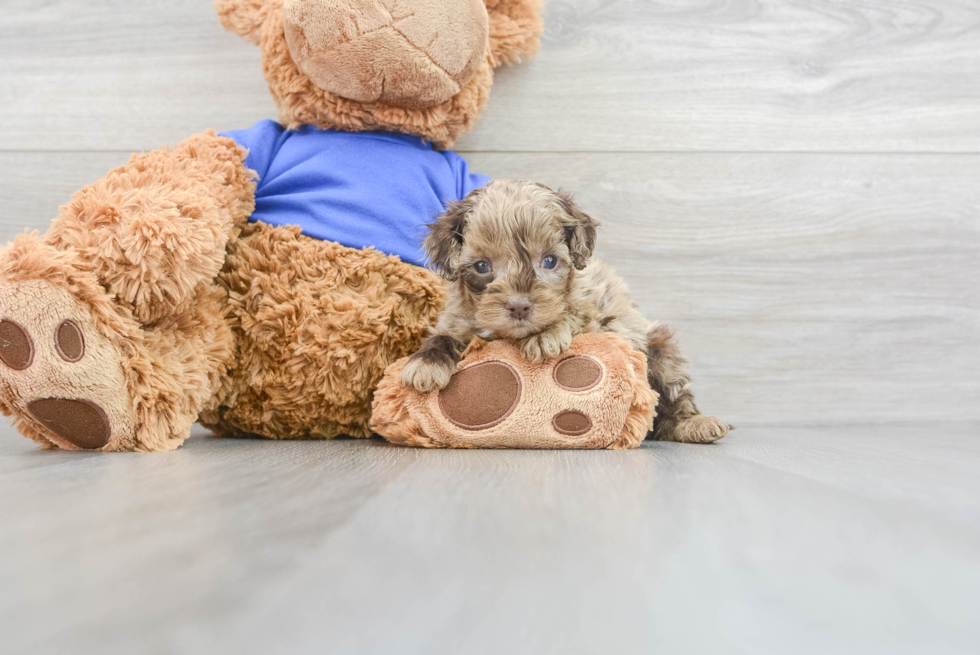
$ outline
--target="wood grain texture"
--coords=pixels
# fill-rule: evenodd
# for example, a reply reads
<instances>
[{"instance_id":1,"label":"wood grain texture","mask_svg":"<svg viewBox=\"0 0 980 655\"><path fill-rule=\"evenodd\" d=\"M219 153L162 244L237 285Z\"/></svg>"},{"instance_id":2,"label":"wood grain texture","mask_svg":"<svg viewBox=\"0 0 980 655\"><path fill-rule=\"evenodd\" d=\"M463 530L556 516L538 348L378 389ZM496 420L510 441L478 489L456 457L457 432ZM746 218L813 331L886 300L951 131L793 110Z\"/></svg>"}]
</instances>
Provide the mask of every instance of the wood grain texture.
<instances>
[{"instance_id":1,"label":"wood grain texture","mask_svg":"<svg viewBox=\"0 0 980 655\"><path fill-rule=\"evenodd\" d=\"M628 280L634 297L648 317L670 321L690 359L701 409L739 424L815 424L909 420L980 419L980 287L973 272L980 270L980 156L951 155L591 154L470 153L471 167L493 176L527 177L575 190L583 208L602 222L597 252ZM5 208L0 237L9 240L26 225L43 230L72 191L126 160L123 153L0 154L0 206Z\"/></svg>"},{"instance_id":2,"label":"wood grain texture","mask_svg":"<svg viewBox=\"0 0 980 655\"><path fill-rule=\"evenodd\" d=\"M6 653L48 653L548 653L973 653L980 634L974 611L980 599L980 444L976 424L860 428L746 429L711 447L653 443L631 452L416 451L370 442L270 442L193 438L178 452L153 455L90 456L37 451L31 442L0 429L0 628Z\"/></svg>"},{"instance_id":3,"label":"wood grain texture","mask_svg":"<svg viewBox=\"0 0 980 655\"><path fill-rule=\"evenodd\" d=\"M971 156L700 154L672 155L479 155L470 159L493 176L535 177L547 184L576 190L582 205L603 223L596 251L627 279L634 297L647 316L671 322L690 358L701 409L744 423L768 422L808 424L978 417L980 410L980 284L968 271L980 270L980 187L970 182L980 174L980 158Z\"/></svg>"},{"instance_id":4,"label":"wood grain texture","mask_svg":"<svg viewBox=\"0 0 980 655\"><path fill-rule=\"evenodd\" d=\"M533 63L500 72L488 110L474 132L460 142L461 149L487 151L853 151L980 152L980 6L972 0L859 1L843 3L833 0L705 0L701 2L604 0L548 0L543 47ZM155 3L12 0L5 3L0 32L0 150L142 150L177 141L204 128L235 129L276 114L260 72L258 49L220 29L209 1L190 0Z\"/></svg>"}]
</instances>

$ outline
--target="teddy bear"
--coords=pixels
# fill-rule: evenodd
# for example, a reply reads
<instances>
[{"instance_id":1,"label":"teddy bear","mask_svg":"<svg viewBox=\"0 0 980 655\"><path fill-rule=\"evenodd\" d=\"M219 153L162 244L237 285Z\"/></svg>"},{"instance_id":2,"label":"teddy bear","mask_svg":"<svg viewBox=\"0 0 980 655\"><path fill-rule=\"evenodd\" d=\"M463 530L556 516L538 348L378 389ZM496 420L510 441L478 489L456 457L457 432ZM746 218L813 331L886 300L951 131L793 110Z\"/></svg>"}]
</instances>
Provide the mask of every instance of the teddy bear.
<instances>
[{"instance_id":1,"label":"teddy bear","mask_svg":"<svg viewBox=\"0 0 980 655\"><path fill-rule=\"evenodd\" d=\"M264 74L279 111L279 122L265 121L242 131L195 134L174 147L140 154L70 197L45 234L23 233L0 251L0 408L23 434L48 449L116 451L171 451L182 444L196 421L220 435L256 435L275 439L369 437L372 397L385 369L416 349L444 303L443 282L423 266L419 230L445 206L486 181L448 148L477 121L488 100L494 68L534 53L541 29L539 0L217 0L216 9L223 26L261 47Z\"/></svg>"}]
</instances>

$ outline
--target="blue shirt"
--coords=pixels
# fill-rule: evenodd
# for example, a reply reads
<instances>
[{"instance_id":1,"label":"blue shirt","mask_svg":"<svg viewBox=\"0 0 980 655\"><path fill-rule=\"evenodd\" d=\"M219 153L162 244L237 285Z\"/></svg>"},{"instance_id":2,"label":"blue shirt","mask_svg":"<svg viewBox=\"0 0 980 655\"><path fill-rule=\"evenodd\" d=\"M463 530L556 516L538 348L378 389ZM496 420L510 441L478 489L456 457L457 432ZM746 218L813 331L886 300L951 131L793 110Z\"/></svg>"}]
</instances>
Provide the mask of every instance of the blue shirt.
<instances>
[{"instance_id":1,"label":"blue shirt","mask_svg":"<svg viewBox=\"0 0 980 655\"><path fill-rule=\"evenodd\" d=\"M414 264L423 265L425 258L421 246L426 224L442 212L448 202L461 200L472 190L487 183L490 178L469 172L467 161L452 151L437 151L417 137L385 132L364 132L354 133L303 126L297 130L287 130L274 121L265 120L246 130L223 133L248 150L245 166L257 172L256 207L250 219L276 225L298 225L305 235L355 248L370 246Z\"/></svg>"}]
</instances>

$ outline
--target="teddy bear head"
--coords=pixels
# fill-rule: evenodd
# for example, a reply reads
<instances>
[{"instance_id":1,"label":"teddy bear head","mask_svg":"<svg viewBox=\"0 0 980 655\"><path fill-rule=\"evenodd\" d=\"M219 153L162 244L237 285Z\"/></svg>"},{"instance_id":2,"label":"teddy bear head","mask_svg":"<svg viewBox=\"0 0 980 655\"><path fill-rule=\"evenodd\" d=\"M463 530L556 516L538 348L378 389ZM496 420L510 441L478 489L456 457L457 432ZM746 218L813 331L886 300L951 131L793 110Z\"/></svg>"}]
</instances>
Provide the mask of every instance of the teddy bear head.
<instances>
[{"instance_id":1,"label":"teddy bear head","mask_svg":"<svg viewBox=\"0 0 980 655\"><path fill-rule=\"evenodd\" d=\"M487 102L495 66L514 62L536 50L541 29L540 0L217 0L216 9L224 27L261 46L265 77L279 109L281 123L291 128L306 125L352 131L385 130L417 135L440 147L448 147L474 124Z\"/></svg>"}]
</instances>

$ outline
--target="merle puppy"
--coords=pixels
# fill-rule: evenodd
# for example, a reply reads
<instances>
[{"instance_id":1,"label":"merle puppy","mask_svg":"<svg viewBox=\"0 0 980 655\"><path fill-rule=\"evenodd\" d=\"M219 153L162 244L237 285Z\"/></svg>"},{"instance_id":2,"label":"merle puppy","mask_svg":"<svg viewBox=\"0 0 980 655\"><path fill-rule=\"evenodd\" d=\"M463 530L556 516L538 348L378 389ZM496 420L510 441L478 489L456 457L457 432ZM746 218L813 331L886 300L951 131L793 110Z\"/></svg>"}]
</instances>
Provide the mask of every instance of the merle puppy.
<instances>
[{"instance_id":1,"label":"merle puppy","mask_svg":"<svg viewBox=\"0 0 980 655\"><path fill-rule=\"evenodd\" d=\"M653 439L705 443L724 437L730 426L716 418L700 414L694 402L687 366L667 326L646 320L631 301L624 281L606 264L592 257L598 223L578 208L569 195L532 182L497 179L451 206L432 223L424 244L431 263L450 282L447 304L432 334L401 372L403 384L425 392L447 386L464 349L475 334L484 339L506 338L518 341L524 358L539 360L560 355L578 333L613 331L628 339L636 350L647 353L649 383L659 396Z\"/></svg>"}]
</instances>

